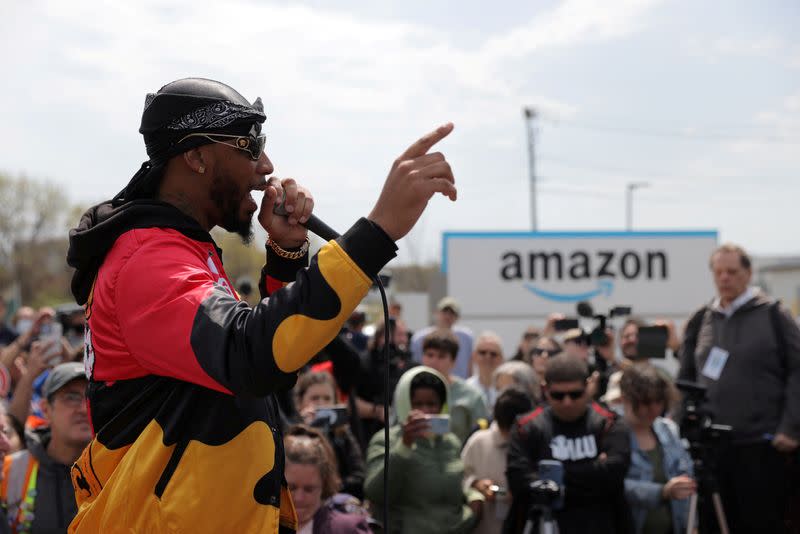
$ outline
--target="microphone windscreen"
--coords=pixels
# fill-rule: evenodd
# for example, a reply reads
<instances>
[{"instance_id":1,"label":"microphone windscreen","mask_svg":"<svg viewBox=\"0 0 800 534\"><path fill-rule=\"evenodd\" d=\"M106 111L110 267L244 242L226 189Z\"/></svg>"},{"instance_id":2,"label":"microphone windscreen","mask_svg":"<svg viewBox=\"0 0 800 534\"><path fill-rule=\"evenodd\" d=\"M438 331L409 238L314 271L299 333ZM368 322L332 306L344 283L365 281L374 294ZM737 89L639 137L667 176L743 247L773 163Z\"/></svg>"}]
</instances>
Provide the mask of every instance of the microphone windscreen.
<instances>
[{"instance_id":1,"label":"microphone windscreen","mask_svg":"<svg viewBox=\"0 0 800 534\"><path fill-rule=\"evenodd\" d=\"M577 312L579 316L584 317L594 317L594 311L592 305L588 302L582 301L577 304Z\"/></svg>"}]
</instances>

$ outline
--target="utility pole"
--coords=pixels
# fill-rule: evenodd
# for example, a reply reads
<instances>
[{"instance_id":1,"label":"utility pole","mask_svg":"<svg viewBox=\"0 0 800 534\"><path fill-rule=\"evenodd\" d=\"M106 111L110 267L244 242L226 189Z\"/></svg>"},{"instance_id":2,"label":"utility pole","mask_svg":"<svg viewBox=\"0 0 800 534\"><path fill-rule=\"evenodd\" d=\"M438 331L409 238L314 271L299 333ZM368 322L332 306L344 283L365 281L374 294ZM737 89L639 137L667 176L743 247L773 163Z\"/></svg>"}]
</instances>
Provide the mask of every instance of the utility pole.
<instances>
[{"instance_id":1,"label":"utility pole","mask_svg":"<svg viewBox=\"0 0 800 534\"><path fill-rule=\"evenodd\" d=\"M650 183L644 182L632 182L627 184L626 189L626 231L632 231L633 221L632 222L633 212L633 193L636 189L648 187Z\"/></svg>"},{"instance_id":2,"label":"utility pole","mask_svg":"<svg viewBox=\"0 0 800 534\"><path fill-rule=\"evenodd\" d=\"M530 203L531 225L532 231L536 232L538 228L537 222L536 195L535 151L535 139L534 120L536 117L536 113L533 107L525 107L523 110L526 124L528 144L529 162L530 194Z\"/></svg>"}]
</instances>

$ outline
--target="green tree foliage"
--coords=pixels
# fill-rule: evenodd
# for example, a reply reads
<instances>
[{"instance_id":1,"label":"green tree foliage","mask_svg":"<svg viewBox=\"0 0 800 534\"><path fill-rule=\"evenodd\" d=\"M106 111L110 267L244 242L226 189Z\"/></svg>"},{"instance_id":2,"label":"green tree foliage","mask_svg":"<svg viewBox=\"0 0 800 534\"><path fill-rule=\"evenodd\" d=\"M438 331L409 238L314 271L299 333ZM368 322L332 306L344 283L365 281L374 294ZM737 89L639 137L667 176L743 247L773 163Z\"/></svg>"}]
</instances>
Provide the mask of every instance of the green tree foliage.
<instances>
[{"instance_id":1,"label":"green tree foliage","mask_svg":"<svg viewBox=\"0 0 800 534\"><path fill-rule=\"evenodd\" d=\"M70 301L69 284L71 271L66 264L67 230L77 222L76 209L67 199L63 187L55 183L34 180L23 175L15 177L0 172L0 290L11 288L21 299L22 303L35 306Z\"/></svg>"}]
</instances>

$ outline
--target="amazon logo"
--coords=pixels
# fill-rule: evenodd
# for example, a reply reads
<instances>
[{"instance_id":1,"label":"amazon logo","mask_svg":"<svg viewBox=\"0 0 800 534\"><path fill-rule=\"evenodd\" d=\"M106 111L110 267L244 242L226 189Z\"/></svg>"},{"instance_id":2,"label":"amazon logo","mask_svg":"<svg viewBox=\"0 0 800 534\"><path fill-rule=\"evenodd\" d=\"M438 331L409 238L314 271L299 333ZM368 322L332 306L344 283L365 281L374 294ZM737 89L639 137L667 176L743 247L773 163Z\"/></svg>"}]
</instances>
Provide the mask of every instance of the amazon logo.
<instances>
[{"instance_id":1,"label":"amazon logo","mask_svg":"<svg viewBox=\"0 0 800 534\"><path fill-rule=\"evenodd\" d=\"M600 296L610 297L613 292L616 280L630 281L637 280L667 280L669 271L668 256L664 250L633 251L599 250L593 251L577 250L567 253L558 252L530 251L526 253L517 251L506 251L500 255L500 276L502 280L510 282L523 282L526 289L541 298L558 302L578 302ZM552 281L566 281L585 282L596 280L595 286L584 287L581 291L566 293L552 291L543 286Z\"/></svg>"}]
</instances>

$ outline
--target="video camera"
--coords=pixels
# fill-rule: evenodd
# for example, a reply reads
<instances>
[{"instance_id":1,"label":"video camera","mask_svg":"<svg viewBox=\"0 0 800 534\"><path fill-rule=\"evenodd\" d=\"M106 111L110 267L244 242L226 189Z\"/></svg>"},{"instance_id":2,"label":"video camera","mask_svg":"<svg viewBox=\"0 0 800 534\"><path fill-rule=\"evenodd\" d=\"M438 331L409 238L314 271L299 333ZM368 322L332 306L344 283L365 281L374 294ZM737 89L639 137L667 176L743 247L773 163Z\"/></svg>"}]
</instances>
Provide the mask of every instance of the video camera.
<instances>
[{"instance_id":1,"label":"video camera","mask_svg":"<svg viewBox=\"0 0 800 534\"><path fill-rule=\"evenodd\" d=\"M576 304L577 314L581 317L594 319L597 323L588 335L589 344L596 347L603 347L607 346L610 340L606 332L607 322L609 318L631 315L632 310L630 306L615 306L610 309L607 315L601 314L596 314L592 306L589 302L583 301Z\"/></svg>"},{"instance_id":2,"label":"video camera","mask_svg":"<svg viewBox=\"0 0 800 534\"><path fill-rule=\"evenodd\" d=\"M694 465L694 476L698 483L697 495L694 505L690 503L689 528L697 527L697 532L719 532L713 526L715 521L721 532L728 532L726 520L719 495L719 491L715 473L717 469L716 461L721 451L731 440L732 426L715 424L711 413L705 405L707 401L707 388L691 381L677 380L676 385L680 391L684 393L684 398L680 420L681 435L689 444L689 451ZM696 526L694 520L696 516L699 522ZM697 510L697 515L693 514Z\"/></svg>"},{"instance_id":3,"label":"video camera","mask_svg":"<svg viewBox=\"0 0 800 534\"><path fill-rule=\"evenodd\" d=\"M537 479L529 483L528 492L530 501L525 525L523 531L526 534L536 531L550 533L559 531L553 513L564 508L564 473L563 464L556 460L540 460L537 467L538 474Z\"/></svg>"},{"instance_id":4,"label":"video camera","mask_svg":"<svg viewBox=\"0 0 800 534\"><path fill-rule=\"evenodd\" d=\"M555 460L540 460L537 469L538 475L537 479L529 484L529 489L532 507L539 509L545 507L555 510L559 510L563 508L564 504L564 470L562 462Z\"/></svg>"},{"instance_id":5,"label":"video camera","mask_svg":"<svg viewBox=\"0 0 800 534\"><path fill-rule=\"evenodd\" d=\"M684 393L682 413L680 424L681 434L689 443L693 451L705 452L712 446L722 440L729 438L733 430L731 426L713 423L713 415L705 405L707 401L707 388L694 382L683 380L677 380L676 385L680 391Z\"/></svg>"}]
</instances>

